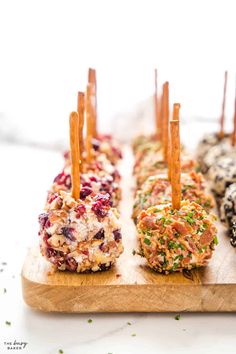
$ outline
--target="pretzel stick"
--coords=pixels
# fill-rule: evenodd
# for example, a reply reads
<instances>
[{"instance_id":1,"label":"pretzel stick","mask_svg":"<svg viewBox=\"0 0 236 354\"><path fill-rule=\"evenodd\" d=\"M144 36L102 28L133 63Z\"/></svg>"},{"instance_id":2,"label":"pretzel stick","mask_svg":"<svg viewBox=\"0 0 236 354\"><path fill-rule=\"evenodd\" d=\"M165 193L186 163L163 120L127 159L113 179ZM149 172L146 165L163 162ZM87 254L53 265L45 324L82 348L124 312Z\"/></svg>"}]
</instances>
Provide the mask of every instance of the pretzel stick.
<instances>
[{"instance_id":1,"label":"pretzel stick","mask_svg":"<svg viewBox=\"0 0 236 354\"><path fill-rule=\"evenodd\" d=\"M80 158L79 137L79 116L77 112L72 112L70 115L70 138L71 160L72 164L71 166L71 170L72 188L71 193L72 197L76 200L80 198Z\"/></svg>"},{"instance_id":2,"label":"pretzel stick","mask_svg":"<svg viewBox=\"0 0 236 354\"><path fill-rule=\"evenodd\" d=\"M163 160L166 162L168 162L168 155L169 135L169 83L167 82L165 82L163 86Z\"/></svg>"},{"instance_id":3,"label":"pretzel stick","mask_svg":"<svg viewBox=\"0 0 236 354\"><path fill-rule=\"evenodd\" d=\"M232 146L234 147L236 143L236 91L235 89L235 94L234 109L234 117L233 126L235 127L233 127L232 142Z\"/></svg>"},{"instance_id":4,"label":"pretzel stick","mask_svg":"<svg viewBox=\"0 0 236 354\"><path fill-rule=\"evenodd\" d=\"M86 96L86 161L88 164L91 163L92 157L92 130L91 111L91 99L90 101L91 93L91 88L90 84L87 85Z\"/></svg>"},{"instance_id":5,"label":"pretzel stick","mask_svg":"<svg viewBox=\"0 0 236 354\"><path fill-rule=\"evenodd\" d=\"M159 129L159 138L162 145L163 145L163 112L164 100L163 89L162 91L158 112Z\"/></svg>"},{"instance_id":6,"label":"pretzel stick","mask_svg":"<svg viewBox=\"0 0 236 354\"><path fill-rule=\"evenodd\" d=\"M83 136L84 118L84 98L85 100L84 93L82 92L78 92L77 109L77 111L79 115L79 138L80 156L81 160L80 167L81 173L83 170L83 163L84 165L83 157L84 145Z\"/></svg>"},{"instance_id":7,"label":"pretzel stick","mask_svg":"<svg viewBox=\"0 0 236 354\"><path fill-rule=\"evenodd\" d=\"M97 137L97 89L96 74L96 70L91 68L89 68L88 77L88 83L91 84L91 110L92 130L93 137Z\"/></svg>"},{"instance_id":8,"label":"pretzel stick","mask_svg":"<svg viewBox=\"0 0 236 354\"><path fill-rule=\"evenodd\" d=\"M159 138L160 130L159 118L158 105L158 93L157 80L158 72L157 74L157 69L154 70L155 79L155 83L154 100L154 106L155 120L156 130L157 138Z\"/></svg>"},{"instance_id":9,"label":"pretzel stick","mask_svg":"<svg viewBox=\"0 0 236 354\"><path fill-rule=\"evenodd\" d=\"M223 138L224 136L224 129L225 113L225 103L226 99L227 85L228 72L226 71L225 70L224 83L223 99L222 104L222 110L220 118L220 130L219 134L220 138Z\"/></svg>"},{"instance_id":10,"label":"pretzel stick","mask_svg":"<svg viewBox=\"0 0 236 354\"><path fill-rule=\"evenodd\" d=\"M172 148L171 143L171 139L169 139L169 146L168 163L168 178L170 182L171 180L171 171L172 167L171 160ZM173 106L172 120L175 121L179 121L179 114L180 104L176 103Z\"/></svg>"},{"instance_id":11,"label":"pretzel stick","mask_svg":"<svg viewBox=\"0 0 236 354\"><path fill-rule=\"evenodd\" d=\"M181 196L181 173L180 150L180 138L179 125L179 121L178 119L176 120L171 120L170 124L171 140L171 175L172 197L172 205L173 209L178 209L180 208ZM176 119L179 115L179 111L180 105L175 103L174 108L174 112Z\"/></svg>"}]
</instances>

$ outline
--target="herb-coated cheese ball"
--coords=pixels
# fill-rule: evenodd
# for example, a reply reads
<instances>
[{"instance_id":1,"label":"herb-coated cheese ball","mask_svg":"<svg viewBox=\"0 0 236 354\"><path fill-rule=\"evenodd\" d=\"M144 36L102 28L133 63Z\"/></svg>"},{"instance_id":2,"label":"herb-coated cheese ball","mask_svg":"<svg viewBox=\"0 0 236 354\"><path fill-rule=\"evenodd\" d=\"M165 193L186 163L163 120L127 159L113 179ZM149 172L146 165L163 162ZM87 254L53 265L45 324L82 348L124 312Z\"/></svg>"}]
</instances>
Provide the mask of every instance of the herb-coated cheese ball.
<instances>
[{"instance_id":1,"label":"herb-coated cheese ball","mask_svg":"<svg viewBox=\"0 0 236 354\"><path fill-rule=\"evenodd\" d=\"M172 193L171 188L171 184L168 180L166 176L156 175L158 176L152 176L147 179L140 190L137 191L132 216L135 223L140 212L154 205L161 204L165 204L171 202L171 197ZM189 173L182 174L181 178L182 190L182 198L185 199L196 202L204 207L204 209L209 210L214 207L214 200L212 196L206 192L205 188L206 188L204 180L202 174L193 171Z\"/></svg>"},{"instance_id":2,"label":"herb-coated cheese ball","mask_svg":"<svg viewBox=\"0 0 236 354\"><path fill-rule=\"evenodd\" d=\"M181 202L181 206L179 210L173 210L171 205L159 205L151 207L139 215L137 227L140 249L140 254L145 257L150 267L158 272L167 274L176 271L182 271L185 269L191 269L207 265L212 256L215 246L218 242L217 237L217 229L215 225L215 221L216 217L212 214L208 214L199 204L185 200Z\"/></svg>"}]
</instances>

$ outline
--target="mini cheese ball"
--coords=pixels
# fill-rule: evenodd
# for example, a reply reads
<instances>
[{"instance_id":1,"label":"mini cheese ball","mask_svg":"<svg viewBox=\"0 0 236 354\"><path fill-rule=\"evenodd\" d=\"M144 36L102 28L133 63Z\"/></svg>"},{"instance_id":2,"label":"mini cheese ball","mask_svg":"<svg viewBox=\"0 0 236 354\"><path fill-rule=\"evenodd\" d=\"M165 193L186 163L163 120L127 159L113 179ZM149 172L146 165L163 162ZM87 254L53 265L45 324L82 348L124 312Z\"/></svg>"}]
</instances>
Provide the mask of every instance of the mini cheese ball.
<instances>
[{"instance_id":1,"label":"mini cheese ball","mask_svg":"<svg viewBox=\"0 0 236 354\"><path fill-rule=\"evenodd\" d=\"M141 188L142 184L146 181L148 177L162 173L167 172L167 164L163 159L163 152L161 151L157 153L152 153L146 154L146 155L144 159L140 161L140 163L135 165L134 170L134 174L136 178L137 188ZM197 167L196 163L190 156L186 154L182 154L181 161L181 167L183 172L188 172Z\"/></svg>"},{"instance_id":2,"label":"mini cheese ball","mask_svg":"<svg viewBox=\"0 0 236 354\"><path fill-rule=\"evenodd\" d=\"M68 193L61 191L53 195L47 205L46 212L39 216L40 231L39 232L41 254L58 269L63 271L66 270L73 272L95 272L109 269L116 260L123 252L123 248L120 225L118 220L119 216L118 212L110 206L110 196L106 193L92 194L84 200L75 201Z\"/></svg>"},{"instance_id":3,"label":"mini cheese ball","mask_svg":"<svg viewBox=\"0 0 236 354\"><path fill-rule=\"evenodd\" d=\"M213 147L222 143L224 143L228 141L229 140L229 136L228 134L221 138L220 137L218 133L207 133L209 134L205 134L202 139L199 143L197 149L197 159L200 164L201 168L202 166L202 162L205 156L211 149Z\"/></svg>"},{"instance_id":4,"label":"mini cheese ball","mask_svg":"<svg viewBox=\"0 0 236 354\"><path fill-rule=\"evenodd\" d=\"M201 169L202 173L207 174L211 166L215 164L218 159L225 156L227 157L228 156L236 157L236 149L232 148L231 144L228 143L230 142L222 142L221 144L214 146L208 151L202 161L201 165Z\"/></svg>"},{"instance_id":5,"label":"mini cheese ball","mask_svg":"<svg viewBox=\"0 0 236 354\"><path fill-rule=\"evenodd\" d=\"M181 206L179 210L173 210L171 205L159 205L151 207L145 211L141 212L139 217L137 226L140 249L140 255L145 257L150 267L158 272L166 274L177 271L181 272L185 269L189 270L207 265L212 256L214 250L217 243L217 230L215 224L216 217L212 214L208 214L199 204L185 200L181 202Z\"/></svg>"},{"instance_id":6,"label":"mini cheese ball","mask_svg":"<svg viewBox=\"0 0 236 354\"><path fill-rule=\"evenodd\" d=\"M133 152L134 154L138 153L138 152L146 149L146 145L147 146L154 143L154 144L158 144L160 147L160 142L157 141L157 136L156 138L155 134L149 135L151 134L147 135L142 134L140 135L139 135L133 139L132 146Z\"/></svg>"},{"instance_id":7,"label":"mini cheese ball","mask_svg":"<svg viewBox=\"0 0 236 354\"><path fill-rule=\"evenodd\" d=\"M117 207L121 198L121 189L118 184L119 183L114 182L113 177L109 175L99 174L101 175L90 172L86 174L81 174L80 179L81 185L81 189L80 193L81 199L83 199L92 193L105 192L109 194L111 198L112 206ZM62 190L67 192L71 191L72 184L71 177L71 168L67 167L60 173L55 177L53 184L48 194L48 200L51 195Z\"/></svg>"},{"instance_id":8,"label":"mini cheese ball","mask_svg":"<svg viewBox=\"0 0 236 354\"><path fill-rule=\"evenodd\" d=\"M233 183L226 189L224 198L222 200L220 210L220 218L223 223L230 229L235 221L236 221L236 183Z\"/></svg>"},{"instance_id":9,"label":"mini cheese ball","mask_svg":"<svg viewBox=\"0 0 236 354\"><path fill-rule=\"evenodd\" d=\"M96 159L100 154L105 155L108 161L115 165L122 159L122 153L120 148L117 142L114 141L110 135L105 135L99 134L97 138L93 138L92 141L93 154ZM64 153L65 163L67 165L71 164L70 159L70 153L71 152L67 151Z\"/></svg>"},{"instance_id":10,"label":"mini cheese ball","mask_svg":"<svg viewBox=\"0 0 236 354\"><path fill-rule=\"evenodd\" d=\"M133 209L133 213L132 216L136 224L137 218L141 211L145 210L154 205L170 203L172 194L170 181L168 180L166 176L158 175L156 176L152 176L147 179L140 190L137 192ZM182 192L182 198L188 200L193 201L201 205L204 209L209 210L214 207L214 201L213 197L209 194L207 194L205 188L206 188L204 180L202 174L193 171L189 173L182 174L181 178Z\"/></svg>"},{"instance_id":11,"label":"mini cheese ball","mask_svg":"<svg viewBox=\"0 0 236 354\"><path fill-rule=\"evenodd\" d=\"M227 187L233 183L236 183L236 158L235 158L228 156L227 157L223 156L224 157L219 158L214 165L210 168L208 173L208 177L210 181L212 191L215 193L217 197L221 197L224 196L225 191Z\"/></svg>"}]
</instances>

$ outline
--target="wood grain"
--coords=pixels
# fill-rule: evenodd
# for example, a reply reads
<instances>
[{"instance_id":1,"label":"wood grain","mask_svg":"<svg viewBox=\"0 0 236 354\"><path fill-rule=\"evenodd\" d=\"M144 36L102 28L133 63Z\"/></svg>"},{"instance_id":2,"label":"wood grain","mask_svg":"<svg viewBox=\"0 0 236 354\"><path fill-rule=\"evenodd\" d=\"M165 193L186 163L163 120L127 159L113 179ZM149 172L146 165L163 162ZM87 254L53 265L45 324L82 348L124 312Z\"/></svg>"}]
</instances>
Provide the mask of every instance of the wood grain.
<instances>
[{"instance_id":1,"label":"wood grain","mask_svg":"<svg viewBox=\"0 0 236 354\"><path fill-rule=\"evenodd\" d=\"M132 250L136 248L136 230L130 217L133 200L133 190L131 174L132 158L131 151L127 148L125 152L125 159L120 166L123 177L123 200L121 204L121 218L125 251L119 259L116 266L106 272L94 274L75 274L57 271L51 274L52 269L49 263L40 255L38 246L30 250L26 258L22 272L22 289L25 302L31 307L38 310L60 312L164 312L175 311L179 312L186 311L192 312L197 311L211 312L220 311L236 311L236 259L235 250L230 246L229 241L222 226L219 227L219 243L209 266L193 272L193 280L188 279L181 274L161 275L156 273L148 268L144 259L132 255Z\"/></svg>"}]
</instances>

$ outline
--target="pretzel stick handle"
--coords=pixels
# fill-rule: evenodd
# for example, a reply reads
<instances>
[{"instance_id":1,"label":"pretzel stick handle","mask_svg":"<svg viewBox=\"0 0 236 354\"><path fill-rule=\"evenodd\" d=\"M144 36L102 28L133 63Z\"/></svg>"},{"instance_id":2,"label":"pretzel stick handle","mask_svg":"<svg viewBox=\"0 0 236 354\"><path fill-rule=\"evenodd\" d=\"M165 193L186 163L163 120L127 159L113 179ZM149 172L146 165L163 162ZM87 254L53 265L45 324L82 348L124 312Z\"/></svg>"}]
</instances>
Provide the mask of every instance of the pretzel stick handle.
<instances>
[{"instance_id":1,"label":"pretzel stick handle","mask_svg":"<svg viewBox=\"0 0 236 354\"><path fill-rule=\"evenodd\" d=\"M155 120L156 132L157 138L159 138L160 130L159 118L158 109L158 89L157 82L158 76L157 69L154 70L155 83L154 100L154 108Z\"/></svg>"},{"instance_id":2,"label":"pretzel stick handle","mask_svg":"<svg viewBox=\"0 0 236 354\"><path fill-rule=\"evenodd\" d=\"M232 142L232 144L233 148L236 144L236 86L235 88L235 93L234 108L234 112L233 127Z\"/></svg>"},{"instance_id":3,"label":"pretzel stick handle","mask_svg":"<svg viewBox=\"0 0 236 354\"><path fill-rule=\"evenodd\" d=\"M88 82L91 86L91 108L91 112L92 130L92 136L96 138L98 133L97 132L97 88L96 71L95 69L89 68L88 77Z\"/></svg>"},{"instance_id":4,"label":"pretzel stick handle","mask_svg":"<svg viewBox=\"0 0 236 354\"><path fill-rule=\"evenodd\" d=\"M228 73L229 72L225 71L224 80L224 86L223 97L222 106L222 110L220 118L220 130L219 134L220 138L223 138L224 136L224 130L225 114L225 105L226 99L227 87Z\"/></svg>"},{"instance_id":5,"label":"pretzel stick handle","mask_svg":"<svg viewBox=\"0 0 236 354\"><path fill-rule=\"evenodd\" d=\"M171 156L172 152L171 139L169 141L169 150L168 159L168 178L170 182L171 180L171 168L172 170ZM172 120L177 121L179 121L179 116L180 104L176 103L173 106Z\"/></svg>"},{"instance_id":6,"label":"pretzel stick handle","mask_svg":"<svg viewBox=\"0 0 236 354\"><path fill-rule=\"evenodd\" d=\"M71 160L72 164L71 166L71 170L72 188L71 193L72 197L76 200L80 198L80 158L79 137L79 116L77 112L72 112L70 115L70 138Z\"/></svg>"},{"instance_id":7,"label":"pretzel stick handle","mask_svg":"<svg viewBox=\"0 0 236 354\"><path fill-rule=\"evenodd\" d=\"M80 155L81 161L80 168L82 172L83 170L84 160L83 156L84 146L83 136L84 120L85 99L85 96L83 92L78 92L77 106L77 110L79 117L79 139Z\"/></svg>"},{"instance_id":8,"label":"pretzel stick handle","mask_svg":"<svg viewBox=\"0 0 236 354\"><path fill-rule=\"evenodd\" d=\"M181 198L181 172L180 151L180 139L179 120L173 120L170 122L171 144L171 175L172 197L172 205L173 209L178 209L180 208Z\"/></svg>"},{"instance_id":9,"label":"pretzel stick handle","mask_svg":"<svg viewBox=\"0 0 236 354\"><path fill-rule=\"evenodd\" d=\"M91 88L90 84L87 85L86 96L86 161L88 164L91 163L92 159L92 129L91 110Z\"/></svg>"},{"instance_id":10,"label":"pretzel stick handle","mask_svg":"<svg viewBox=\"0 0 236 354\"><path fill-rule=\"evenodd\" d=\"M163 105L163 160L166 162L168 162L168 158L169 138L169 83L167 82L165 82L163 88L163 94L164 98Z\"/></svg>"}]
</instances>

